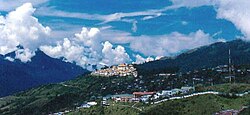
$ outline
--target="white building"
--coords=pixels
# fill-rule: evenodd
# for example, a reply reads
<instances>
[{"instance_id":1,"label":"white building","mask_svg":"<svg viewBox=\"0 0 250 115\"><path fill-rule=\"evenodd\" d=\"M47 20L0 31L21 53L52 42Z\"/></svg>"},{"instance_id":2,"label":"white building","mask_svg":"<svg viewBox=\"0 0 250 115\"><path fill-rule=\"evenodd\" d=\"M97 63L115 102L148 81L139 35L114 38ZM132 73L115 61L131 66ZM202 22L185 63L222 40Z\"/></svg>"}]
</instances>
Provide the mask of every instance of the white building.
<instances>
[{"instance_id":1,"label":"white building","mask_svg":"<svg viewBox=\"0 0 250 115\"><path fill-rule=\"evenodd\" d=\"M132 76L137 77L137 73L138 74L135 67L133 65L127 64L121 64L117 66L113 66L109 68L99 70L91 73L92 75L103 76L107 77L114 76Z\"/></svg>"}]
</instances>

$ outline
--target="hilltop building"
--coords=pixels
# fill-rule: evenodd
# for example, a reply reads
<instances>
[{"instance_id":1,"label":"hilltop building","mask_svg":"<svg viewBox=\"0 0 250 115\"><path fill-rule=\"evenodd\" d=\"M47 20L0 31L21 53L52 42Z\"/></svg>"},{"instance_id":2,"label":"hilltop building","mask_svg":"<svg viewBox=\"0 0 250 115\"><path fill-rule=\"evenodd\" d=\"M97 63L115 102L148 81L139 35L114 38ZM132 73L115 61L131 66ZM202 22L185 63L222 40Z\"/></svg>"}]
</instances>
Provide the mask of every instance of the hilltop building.
<instances>
[{"instance_id":1,"label":"hilltop building","mask_svg":"<svg viewBox=\"0 0 250 115\"><path fill-rule=\"evenodd\" d=\"M103 76L107 77L114 76L132 76L137 77L138 74L135 67L133 65L129 64L121 64L117 66L112 66L108 68L95 71L90 74L92 75Z\"/></svg>"}]
</instances>

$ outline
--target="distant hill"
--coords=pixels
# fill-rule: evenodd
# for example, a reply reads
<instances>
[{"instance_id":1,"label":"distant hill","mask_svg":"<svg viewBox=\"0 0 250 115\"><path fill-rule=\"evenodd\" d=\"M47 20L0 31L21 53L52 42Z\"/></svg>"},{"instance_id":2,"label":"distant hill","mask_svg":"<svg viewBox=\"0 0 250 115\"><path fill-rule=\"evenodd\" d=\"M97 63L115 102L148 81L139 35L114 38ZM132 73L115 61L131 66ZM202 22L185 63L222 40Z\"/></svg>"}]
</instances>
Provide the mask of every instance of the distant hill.
<instances>
[{"instance_id":1,"label":"distant hill","mask_svg":"<svg viewBox=\"0 0 250 115\"><path fill-rule=\"evenodd\" d=\"M231 49L231 51L232 63L235 65L250 64L250 42L246 42L241 40L233 40L235 41L225 42L219 42L208 46L204 46L199 48L190 50L175 57L169 58L163 58L160 60L150 62L139 65L137 67L142 70L152 71L159 70L164 70L167 68L179 68L174 70L186 71L191 71L191 70L204 68L215 67L215 66L228 64L228 59L229 53L228 55L228 50Z\"/></svg>"},{"instance_id":2,"label":"distant hill","mask_svg":"<svg viewBox=\"0 0 250 115\"><path fill-rule=\"evenodd\" d=\"M37 51L36 56L32 58L32 61L27 63L22 63L16 59L13 63L4 59L5 57L0 55L0 91L1 89L0 97L15 93L16 92L44 84L51 83L59 82L67 80L74 78L78 75L87 72L87 71L78 66L74 64L64 62L60 59L55 59L51 58L45 54L41 51ZM208 46L204 46L199 48L190 50L175 57L167 57L160 60L155 61L142 64L136 66L140 74L152 74L164 72L171 72L171 73L179 71L183 72L187 71L191 71L195 69L214 67L220 65L228 64L228 53L229 47L231 50L231 55L233 64L238 65L246 64L250 64L250 42L246 42L241 40L233 40L235 41L214 43L214 44ZM13 52L12 54L8 54L8 56L14 56Z\"/></svg>"},{"instance_id":3,"label":"distant hill","mask_svg":"<svg viewBox=\"0 0 250 115\"><path fill-rule=\"evenodd\" d=\"M221 111L221 108L226 109L234 109L238 110L245 105L249 105L250 95L248 95L238 98L230 98L222 96L210 95L203 95L179 100L167 101L159 104L153 105L139 103L135 105L143 109L142 113L136 109L130 107L129 105L134 105L134 103L129 104L121 103L122 106L116 105L112 105L108 107L104 107L100 108L99 106L89 109L75 110L76 106L78 106L87 101L91 101L98 100L98 96L104 96L110 94L114 94L114 91L123 90L128 89L124 86L131 83L134 84L133 81L136 81L132 78L120 77L109 77L88 76L79 77L74 80L69 81L56 84L52 84L46 85L36 88L14 95L6 97L0 99L0 113L4 115L10 115L14 114L23 115L31 114L38 115L45 115L56 112L68 110L74 110L70 115L80 114L109 115L123 114L140 115L159 115L164 114L168 115L170 114L179 115L186 114L190 115L199 114L210 115L216 112ZM215 91L220 90L236 89L238 93L239 92L249 90L249 84L227 84L223 85L216 85L212 87L201 87L204 89L215 89ZM129 89L130 93L135 90ZM104 90L103 87L107 87ZM104 113L100 112L104 111Z\"/></svg>"},{"instance_id":4,"label":"distant hill","mask_svg":"<svg viewBox=\"0 0 250 115\"><path fill-rule=\"evenodd\" d=\"M135 91L157 91L171 86L172 82L175 87L179 87L184 85L183 79L187 79L194 74L187 74L180 77L174 75L170 77L163 77L152 75L141 76L136 78L131 76L125 77L105 77L86 75L79 76L78 78L69 81L53 84L45 85L10 96L0 99L0 113L8 115L17 113L25 115L28 114L47 114L72 109L87 101L98 99L98 97L113 94L131 93ZM218 65L227 64L228 52L229 46L231 50L233 63L238 65L243 64L250 64L250 43L239 40L223 43L217 43L192 50L175 57L147 63L136 66L140 72L148 74L149 73L171 72L178 71L188 71L190 70L208 67L213 67ZM3 60L0 64L2 69L7 66L10 69L5 69L5 74L1 69L1 75L5 75L5 77L1 77L1 81L7 81L14 80L14 82L9 86L28 84L24 82L39 84L39 79L45 83L46 79L52 79L51 76L55 79L59 81L62 76L66 77L69 72L68 68L72 68L72 64L66 63L59 60L50 58L41 52L37 52L37 55L32 60L34 61L24 64L18 61L10 62ZM166 106L156 106L156 108L148 109L145 114L149 113L152 114L157 113L170 106L177 107L182 112L188 112L200 104L203 97L193 100L195 105L193 106L183 108L182 106L189 106L191 101L187 99L181 101L189 102L180 105L178 101L172 104L166 101ZM196 112L213 113L219 110L222 107L218 106L211 111L206 111L204 107L208 102L210 107L217 105L216 99L227 100L226 98L210 96L204 96L206 103L201 106L205 111L193 111ZM197 73L193 75L201 75L205 78L214 78L216 73L213 74L209 69L205 71L200 71L202 74ZM242 75L244 79L244 83L249 83L248 79L250 75L246 74L247 75ZM23 79L17 79L20 81L15 81L20 75L26 77ZM9 78L6 76L12 76L10 80L2 80L4 78ZM50 74L46 77L40 77L44 74ZM210 97L215 103L210 104ZM239 98L239 102L247 102ZM167 109L171 113L173 109ZM7 63L4 67L1 64ZM82 70L80 67L79 74ZM65 64L69 66L61 66ZM36 73L36 77L32 76ZM227 102L224 106L227 107ZM43 62L46 64L42 66ZM237 107L243 106L241 104ZM224 83L222 81L218 83ZM125 110L122 107L121 110Z\"/></svg>"},{"instance_id":5,"label":"distant hill","mask_svg":"<svg viewBox=\"0 0 250 115\"><path fill-rule=\"evenodd\" d=\"M16 60L13 62L6 60L5 61L5 56L0 55L0 97L5 96L21 91L34 87L45 84L52 83L60 82L72 79L79 75L86 73L87 71L80 67L75 65L76 64L67 63L59 59L55 59L48 56L41 51L39 49L36 53L36 56L33 57L31 62L26 63L22 63L20 60ZM12 53L5 55L13 57L15 53Z\"/></svg>"}]
</instances>

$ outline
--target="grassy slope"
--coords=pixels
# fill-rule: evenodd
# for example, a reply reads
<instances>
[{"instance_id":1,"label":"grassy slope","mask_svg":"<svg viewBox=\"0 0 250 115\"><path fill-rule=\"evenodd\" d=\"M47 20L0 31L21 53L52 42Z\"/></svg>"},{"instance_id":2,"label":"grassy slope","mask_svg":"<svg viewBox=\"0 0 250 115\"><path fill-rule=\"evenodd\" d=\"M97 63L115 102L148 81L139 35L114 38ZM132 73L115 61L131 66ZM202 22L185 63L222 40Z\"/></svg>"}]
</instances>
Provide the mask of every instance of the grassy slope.
<instances>
[{"instance_id":1,"label":"grassy slope","mask_svg":"<svg viewBox=\"0 0 250 115\"><path fill-rule=\"evenodd\" d=\"M138 114L145 115L210 115L222 110L234 109L239 110L237 109L241 109L242 106L247 105L250 103L250 95L247 95L243 97L239 98L228 98L222 97L215 95L204 95L200 96L197 96L190 98L178 100L174 100L161 103L156 105L146 106L145 107L143 111L144 112L141 112L136 109L132 108L128 106L115 105L107 107L102 108L101 110L100 107L93 107L89 109L82 109L69 113L69 115L121 115L128 115L126 114L135 115L140 115ZM245 111L243 115L248 115L249 110Z\"/></svg>"},{"instance_id":2,"label":"grassy slope","mask_svg":"<svg viewBox=\"0 0 250 115\"><path fill-rule=\"evenodd\" d=\"M91 115L89 114L94 115L137 115L139 114L139 110L133 108L128 106L114 105L113 106L103 107L92 107L88 109L81 109L67 114L70 115Z\"/></svg>"},{"instance_id":3,"label":"grassy slope","mask_svg":"<svg viewBox=\"0 0 250 115\"><path fill-rule=\"evenodd\" d=\"M200 96L184 99L171 101L165 102L154 107L152 107L145 111L143 114L148 114L167 115L184 115L182 114L189 115L199 114L202 115L210 115L217 112L222 110L223 109L225 110L230 109L234 109L238 110L239 109L243 106L249 104L250 100L250 95L247 95L243 97L239 98L226 98L214 95L202 95L204 96Z\"/></svg>"},{"instance_id":4,"label":"grassy slope","mask_svg":"<svg viewBox=\"0 0 250 115\"><path fill-rule=\"evenodd\" d=\"M250 113L250 108L249 108L245 110L240 113L240 115L249 115Z\"/></svg>"},{"instance_id":5,"label":"grassy slope","mask_svg":"<svg viewBox=\"0 0 250 115\"><path fill-rule=\"evenodd\" d=\"M124 113L128 113L132 115L136 115L140 114L145 115L177 115L184 115L182 114L189 115L199 114L206 115L210 115L219 111L223 110L232 109L237 109L235 110L241 109L242 106L249 105L250 103L250 95L245 95L244 97L234 98L228 98L215 95L210 94L212 95L207 95L197 96L185 99L168 101L156 105L146 106L144 104L144 108L143 112L137 111L134 109L130 107L124 108L120 108L122 107L117 105L113 106L105 107L104 109L104 113L101 113L106 115L115 114L113 115L119 114L123 115ZM224 92L228 92L232 91L237 92L242 92L246 91L250 89L250 85L248 84L221 84L223 85L218 85L210 87L203 87L202 91L208 90L212 90ZM101 114L96 112L98 108L94 107L90 109L83 109L70 113L70 115L73 114L77 114L81 115L90 114L99 115ZM249 110L244 112L244 115L246 114L248 115Z\"/></svg>"},{"instance_id":6,"label":"grassy slope","mask_svg":"<svg viewBox=\"0 0 250 115\"><path fill-rule=\"evenodd\" d=\"M238 83L236 84L224 84L212 86L204 87L197 87L196 90L199 91L215 91L227 93L242 93L250 90L250 84L242 84Z\"/></svg>"},{"instance_id":7,"label":"grassy slope","mask_svg":"<svg viewBox=\"0 0 250 115\"><path fill-rule=\"evenodd\" d=\"M126 85L123 85L122 83L132 82L130 81L134 79L132 79L128 77L123 79L119 78L113 78L112 80L108 78L104 77L90 76L86 76L84 77L80 77L74 80L69 81L58 84L52 84L43 86L36 88L11 96L0 99L0 113L5 114L46 114L48 113L62 111L73 108L78 105L90 99L92 95L96 96L105 95L112 93L114 89L125 89L121 87ZM112 85L111 81L112 81L115 80L122 82L121 86ZM108 90L102 91L99 90L103 87L102 86L101 84L106 85Z\"/></svg>"},{"instance_id":8,"label":"grassy slope","mask_svg":"<svg viewBox=\"0 0 250 115\"><path fill-rule=\"evenodd\" d=\"M107 95L115 90L124 89L125 84L121 84L120 86L116 86L118 85L110 83L115 80L121 83L126 83L134 80L130 78L122 78L124 79L116 78L111 79L109 78L101 77L85 76L84 78L80 77L74 80L73 80L59 84L53 84L47 85L23 92L22 93L0 99L0 113L3 114L46 114L51 112L55 112L67 110L74 108L78 105L90 99L92 95L99 96L100 94ZM178 114L187 113L191 112L198 113L214 112L219 111L222 106L226 109L237 109L248 102L250 102L247 97L234 99L229 99L222 97L212 95L208 96L200 96L198 97L170 102L166 102L163 104L156 106L146 107L145 112L150 113L165 111L160 113L172 112ZM228 92L229 88L229 91L240 92L250 89L250 84L238 84L234 85L230 84L224 84L211 87L201 87L200 90L204 90L213 89L219 91ZM104 109L104 111L112 112L108 114L116 114L115 110L119 113L124 113L128 112L132 114L132 113L137 115L138 111L132 111L135 109L131 108L131 109L118 106L116 108L112 106ZM108 88L104 91L100 91L101 87L105 85ZM199 109L196 111L197 107ZM87 109L87 113L89 112Z\"/></svg>"},{"instance_id":9,"label":"grassy slope","mask_svg":"<svg viewBox=\"0 0 250 115\"><path fill-rule=\"evenodd\" d=\"M172 115L170 114L178 115L182 115L183 114L188 115L199 114L206 115L210 115L223 109L225 110L230 109L235 109L237 110L246 105L250 105L250 94L248 95L243 96L245 97L231 98L223 97L215 95L205 95L193 97L185 99L170 101L165 102L155 106L153 106L147 109L143 114L155 114ZM218 85L206 87L199 87L198 91L205 91L210 90L222 92L231 93L241 93L250 90L250 84L220 84L222 85Z\"/></svg>"}]
</instances>

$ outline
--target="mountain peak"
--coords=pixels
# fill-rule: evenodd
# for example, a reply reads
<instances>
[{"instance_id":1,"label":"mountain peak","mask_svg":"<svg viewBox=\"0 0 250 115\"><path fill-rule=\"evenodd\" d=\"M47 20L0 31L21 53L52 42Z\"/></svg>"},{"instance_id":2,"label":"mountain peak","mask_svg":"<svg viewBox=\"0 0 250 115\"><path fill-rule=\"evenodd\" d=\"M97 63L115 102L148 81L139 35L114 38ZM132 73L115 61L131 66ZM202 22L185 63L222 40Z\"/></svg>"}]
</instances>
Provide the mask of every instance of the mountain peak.
<instances>
[{"instance_id":1,"label":"mountain peak","mask_svg":"<svg viewBox=\"0 0 250 115\"><path fill-rule=\"evenodd\" d=\"M72 79L79 75L89 72L81 67L71 63L64 62L63 60L59 59L55 59L50 57L40 50L36 50L36 55L32 58L31 62L25 63L23 63L19 60L15 60L14 62L8 61L4 58L9 57L10 57L14 58L16 54L14 52L7 54L4 56L0 55L0 66L1 64L0 71L0 90L1 92L0 97L15 93L16 92L24 90L41 85L45 84L52 83L60 82ZM14 86L11 84L15 84Z\"/></svg>"}]
</instances>

